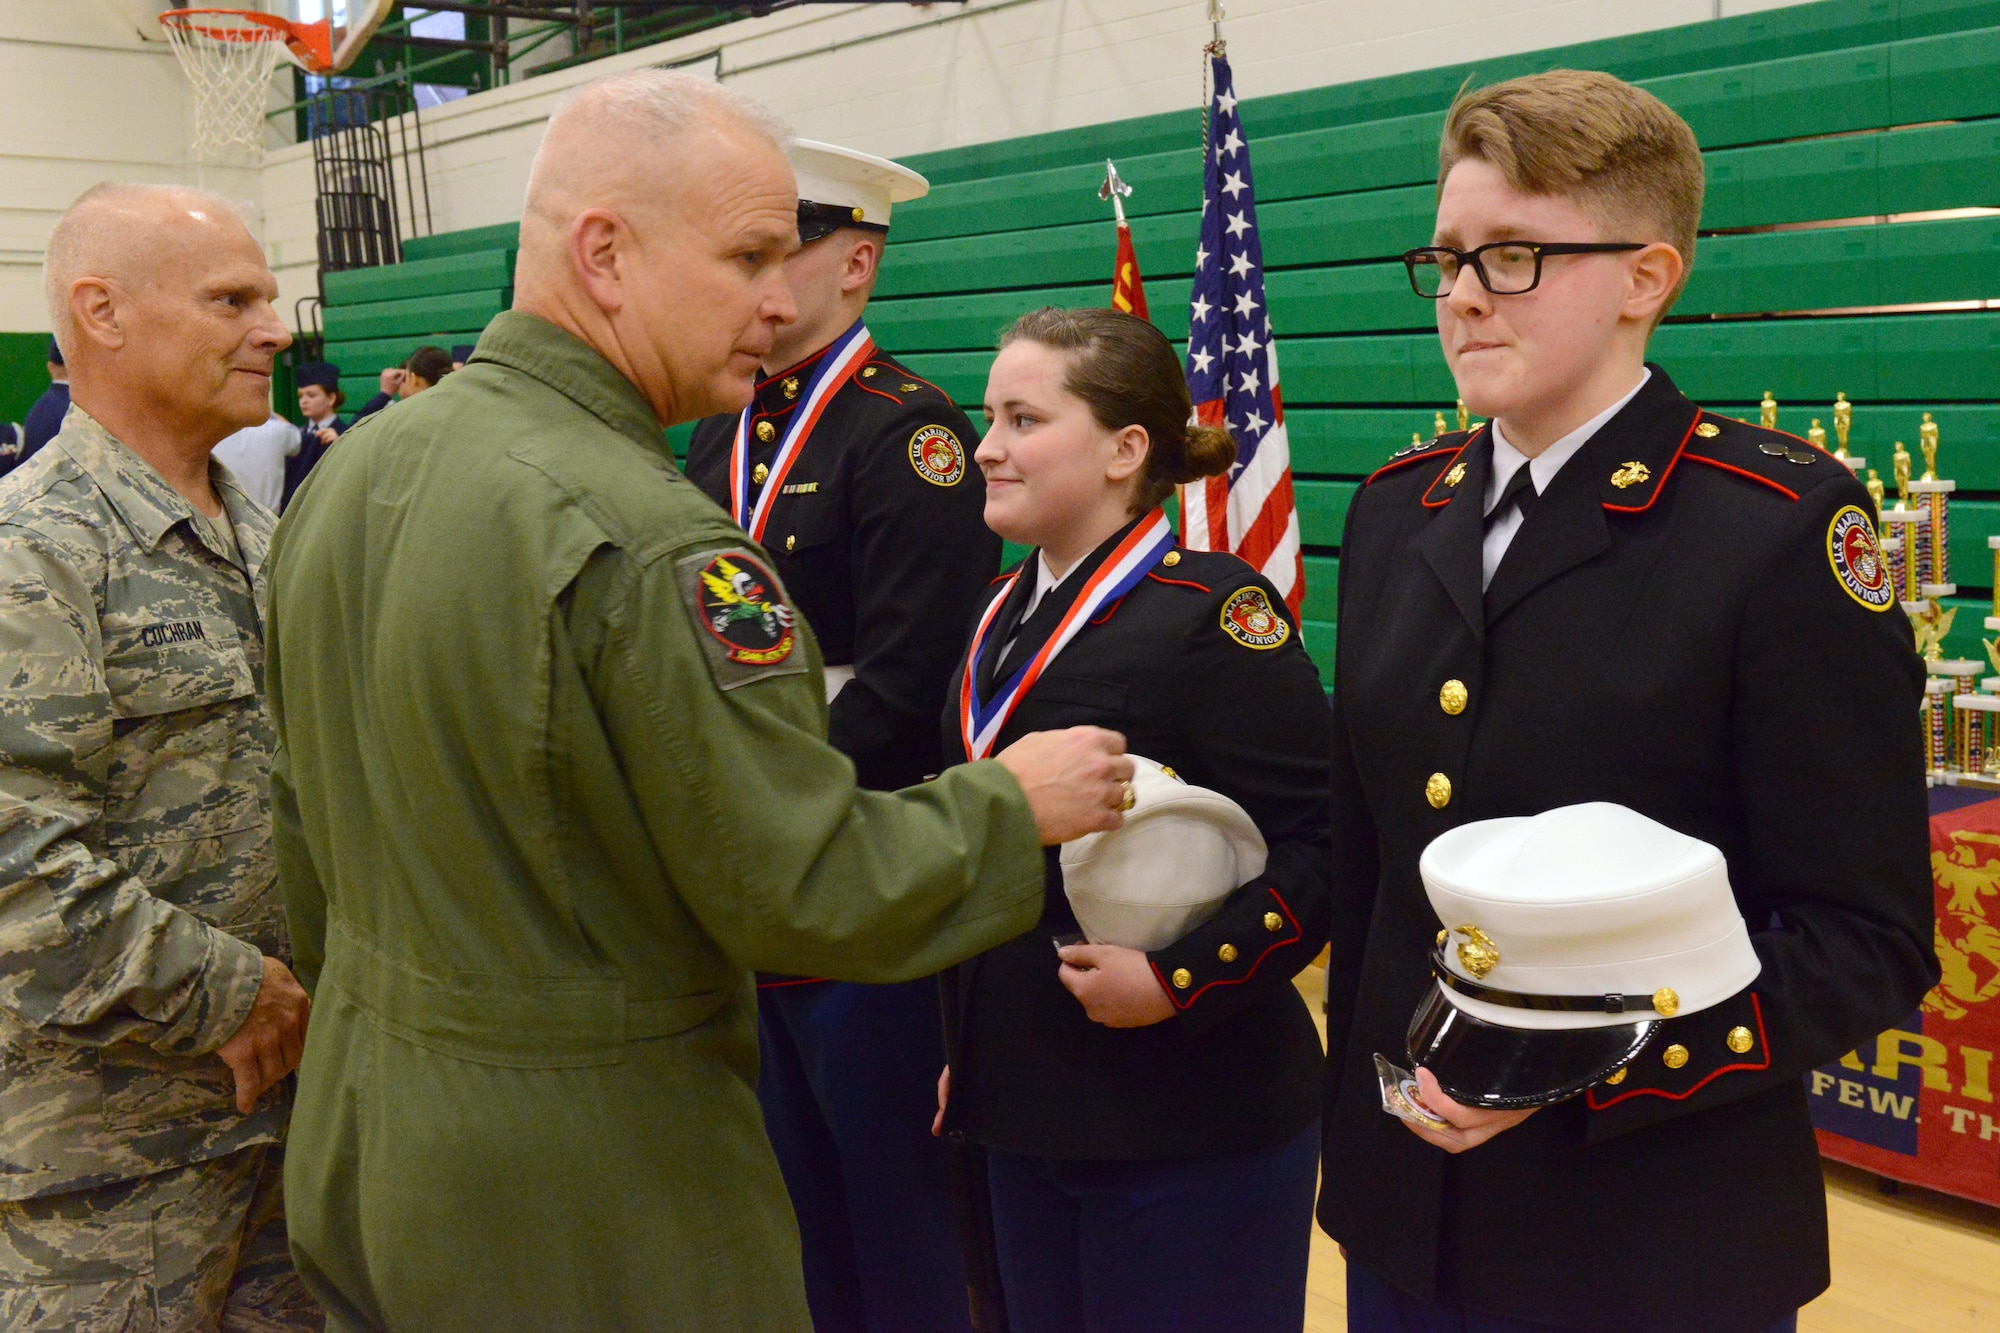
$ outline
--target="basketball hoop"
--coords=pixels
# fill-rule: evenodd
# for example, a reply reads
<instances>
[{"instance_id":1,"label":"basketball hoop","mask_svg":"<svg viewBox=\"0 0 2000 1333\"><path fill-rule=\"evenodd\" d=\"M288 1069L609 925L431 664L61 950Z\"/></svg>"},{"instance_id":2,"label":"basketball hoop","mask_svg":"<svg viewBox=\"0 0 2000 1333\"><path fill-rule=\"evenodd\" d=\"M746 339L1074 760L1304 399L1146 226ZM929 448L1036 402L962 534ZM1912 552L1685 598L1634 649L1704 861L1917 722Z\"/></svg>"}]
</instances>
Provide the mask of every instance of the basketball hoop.
<instances>
[{"instance_id":1,"label":"basketball hoop","mask_svg":"<svg viewBox=\"0 0 2000 1333\"><path fill-rule=\"evenodd\" d=\"M330 20L304 25L258 11L222 9L172 9L160 14L159 22L195 92L195 153L207 161L222 161L235 152L259 158L263 150L263 130L271 74L282 55L310 72L325 73L332 65Z\"/></svg>"}]
</instances>

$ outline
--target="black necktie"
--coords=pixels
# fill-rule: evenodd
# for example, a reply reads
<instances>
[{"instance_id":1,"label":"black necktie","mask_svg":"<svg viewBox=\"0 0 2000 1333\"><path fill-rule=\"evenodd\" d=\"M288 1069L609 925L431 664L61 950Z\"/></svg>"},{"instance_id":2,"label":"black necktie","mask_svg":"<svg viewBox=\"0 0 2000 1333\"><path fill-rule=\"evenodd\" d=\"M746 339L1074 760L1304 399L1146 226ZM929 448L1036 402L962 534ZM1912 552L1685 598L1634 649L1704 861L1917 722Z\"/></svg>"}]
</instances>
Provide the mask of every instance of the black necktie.
<instances>
[{"instance_id":1,"label":"black necktie","mask_svg":"<svg viewBox=\"0 0 2000 1333\"><path fill-rule=\"evenodd\" d=\"M1514 473L1504 488L1498 501L1484 521L1489 528L1504 518L1510 507L1518 507L1524 520L1538 497L1538 493L1534 486L1529 463L1523 463Z\"/></svg>"}]
</instances>

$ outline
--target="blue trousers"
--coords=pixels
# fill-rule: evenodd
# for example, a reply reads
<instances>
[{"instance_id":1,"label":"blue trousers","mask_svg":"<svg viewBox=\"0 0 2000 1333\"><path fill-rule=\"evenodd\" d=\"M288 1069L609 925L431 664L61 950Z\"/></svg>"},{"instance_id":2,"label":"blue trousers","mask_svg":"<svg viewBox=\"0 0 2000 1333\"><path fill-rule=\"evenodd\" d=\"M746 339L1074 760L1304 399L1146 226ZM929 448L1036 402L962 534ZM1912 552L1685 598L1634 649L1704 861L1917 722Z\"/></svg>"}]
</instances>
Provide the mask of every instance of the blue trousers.
<instances>
[{"instance_id":1,"label":"blue trousers","mask_svg":"<svg viewBox=\"0 0 2000 1333\"><path fill-rule=\"evenodd\" d=\"M1063 1161L989 1151L989 1174L999 1262L1012 1333L1298 1333L1302 1327L1318 1163L1318 1122L1278 1148L1211 1158L1152 1162Z\"/></svg>"},{"instance_id":2,"label":"blue trousers","mask_svg":"<svg viewBox=\"0 0 2000 1333\"><path fill-rule=\"evenodd\" d=\"M1552 1326L1466 1310L1455 1305L1424 1301L1397 1288L1371 1270L1350 1262L1347 1266L1347 1324L1349 1333L1566 1333ZM1797 1333L1796 1313L1773 1324L1762 1333Z\"/></svg>"},{"instance_id":3,"label":"blue trousers","mask_svg":"<svg viewBox=\"0 0 2000 1333\"><path fill-rule=\"evenodd\" d=\"M761 1063L759 1091L766 1126L798 1220L807 1295L816 1333L970 1333L966 1278L949 1192L945 1144L929 1134L944 1057L936 982L926 979L887 987L825 981L759 990Z\"/></svg>"}]
</instances>

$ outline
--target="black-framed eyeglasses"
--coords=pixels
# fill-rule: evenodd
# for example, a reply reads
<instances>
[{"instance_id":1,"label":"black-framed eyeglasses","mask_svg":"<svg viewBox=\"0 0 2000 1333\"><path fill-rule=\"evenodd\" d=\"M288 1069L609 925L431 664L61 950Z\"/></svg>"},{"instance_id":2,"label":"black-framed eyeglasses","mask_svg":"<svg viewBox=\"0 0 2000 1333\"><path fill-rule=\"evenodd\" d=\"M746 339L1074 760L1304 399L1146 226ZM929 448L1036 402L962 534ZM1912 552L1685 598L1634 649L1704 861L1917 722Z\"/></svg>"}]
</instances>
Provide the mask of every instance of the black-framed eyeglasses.
<instances>
[{"instance_id":1,"label":"black-framed eyeglasses","mask_svg":"<svg viewBox=\"0 0 2000 1333\"><path fill-rule=\"evenodd\" d=\"M1461 270L1470 266L1490 295L1522 294L1534 289L1541 279L1543 257L1553 255L1625 252L1643 249L1644 243L1545 243L1526 241L1499 241L1467 251L1445 246L1430 246L1409 250L1403 257L1414 292L1423 298L1438 299L1449 295Z\"/></svg>"}]
</instances>

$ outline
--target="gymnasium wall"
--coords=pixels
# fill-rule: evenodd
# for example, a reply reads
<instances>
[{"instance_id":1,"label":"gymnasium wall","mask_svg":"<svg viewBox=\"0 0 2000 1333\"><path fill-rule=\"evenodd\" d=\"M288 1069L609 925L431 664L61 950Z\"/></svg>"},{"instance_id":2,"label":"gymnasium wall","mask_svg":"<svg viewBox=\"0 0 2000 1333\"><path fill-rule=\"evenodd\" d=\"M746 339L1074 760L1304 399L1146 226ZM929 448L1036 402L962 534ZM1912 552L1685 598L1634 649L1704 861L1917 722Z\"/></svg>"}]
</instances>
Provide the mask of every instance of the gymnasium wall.
<instances>
[{"instance_id":1,"label":"gymnasium wall","mask_svg":"<svg viewBox=\"0 0 2000 1333\"><path fill-rule=\"evenodd\" d=\"M0 331L45 332L49 326L41 295L40 263L49 230L65 206L90 186L104 180L167 181L206 185L239 202L255 220L262 185L257 171L206 169L193 163L186 147L192 127L190 92L172 54L162 42L143 40L124 0L9 0L0 6L0 97L5 97L6 133L0 136ZM14 384L0 384L0 418L11 420L7 407Z\"/></svg>"},{"instance_id":2,"label":"gymnasium wall","mask_svg":"<svg viewBox=\"0 0 2000 1333\"><path fill-rule=\"evenodd\" d=\"M483 92L423 115L436 231L452 231L517 220L529 162L554 103L574 85L616 69L686 63L716 70L723 80L768 102L803 134L896 157L1199 107L1202 45L1208 30L1202 0L975 0L963 6L809 5ZM1239 87L1246 96L1265 96L1478 58L1776 8L1799 0L1429 0L1413 6L1363 0L1230 0L1227 29ZM291 147L268 156L263 189L268 245L280 279L284 310L313 290L313 187L309 148Z\"/></svg>"}]
</instances>

